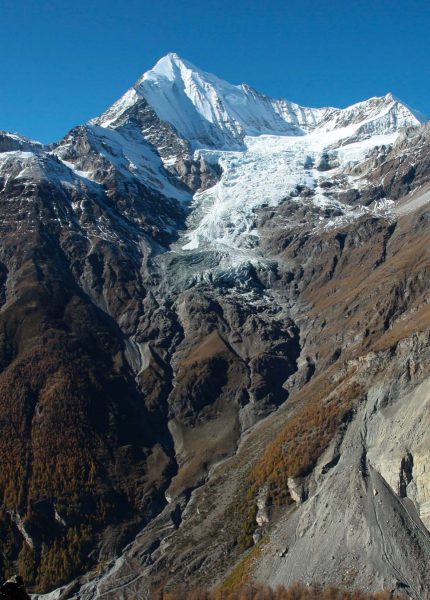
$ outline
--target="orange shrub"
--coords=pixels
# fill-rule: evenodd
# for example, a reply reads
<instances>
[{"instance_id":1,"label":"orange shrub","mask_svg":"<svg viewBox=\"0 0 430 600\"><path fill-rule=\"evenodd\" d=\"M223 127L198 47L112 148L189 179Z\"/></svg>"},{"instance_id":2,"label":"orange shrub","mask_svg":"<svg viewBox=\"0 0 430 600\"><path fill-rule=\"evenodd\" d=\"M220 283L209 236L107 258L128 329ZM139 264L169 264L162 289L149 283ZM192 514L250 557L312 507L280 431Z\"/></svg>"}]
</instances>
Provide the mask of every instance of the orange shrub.
<instances>
[{"instance_id":1,"label":"orange shrub","mask_svg":"<svg viewBox=\"0 0 430 600\"><path fill-rule=\"evenodd\" d=\"M401 600L401 596L391 594L387 591L375 593L369 593L357 590L348 590L337 588L332 586L324 588L317 586L307 586L297 583L288 588L282 586L274 590L267 586L260 584L250 584L235 590L225 590L220 588L213 590L205 590L201 589L192 591L185 591L165 593L157 597L157 599L166 600L394 600Z\"/></svg>"},{"instance_id":2,"label":"orange shrub","mask_svg":"<svg viewBox=\"0 0 430 600\"><path fill-rule=\"evenodd\" d=\"M363 387L355 382L351 382L344 385L338 385L336 389L330 393L330 388L326 387L322 388L318 394L309 396L268 448L255 466L251 473L251 489L255 492L267 484L271 498L274 503L279 505L288 502L289 496L287 482L288 478L306 475L310 472L335 435L340 429L354 405L363 396Z\"/></svg>"}]
</instances>

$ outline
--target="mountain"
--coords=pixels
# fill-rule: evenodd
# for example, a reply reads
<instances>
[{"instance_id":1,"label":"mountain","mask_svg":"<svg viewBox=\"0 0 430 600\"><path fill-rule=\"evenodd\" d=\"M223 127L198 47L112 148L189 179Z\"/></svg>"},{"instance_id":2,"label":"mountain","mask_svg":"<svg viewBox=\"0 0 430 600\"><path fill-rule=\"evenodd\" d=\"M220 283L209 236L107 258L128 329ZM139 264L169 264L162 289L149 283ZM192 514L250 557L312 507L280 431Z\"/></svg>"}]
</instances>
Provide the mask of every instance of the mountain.
<instances>
[{"instance_id":1,"label":"mountain","mask_svg":"<svg viewBox=\"0 0 430 600\"><path fill-rule=\"evenodd\" d=\"M128 108L143 98L154 108L159 118L171 124L181 136L187 139L196 147L206 146L230 149L241 146L244 135L275 134L300 134L313 128L318 120L331 113L334 109L310 109L301 107L285 100L274 100L259 93L248 85L234 86L208 73L203 72L175 54L169 54L163 58L137 81L136 85L95 122L105 126L113 125Z\"/></svg>"},{"instance_id":2,"label":"mountain","mask_svg":"<svg viewBox=\"0 0 430 600\"><path fill-rule=\"evenodd\" d=\"M169 53L104 114L72 130L51 147L5 132L0 132L0 512L0 570L5 576L17 567L36 592L51 592L47 598L136 598L167 588L240 583L251 577L266 583L332 583L353 588L402 590L415 599L426 598L429 582L428 384L430 380L428 302L430 264L427 249L430 190L430 129L425 118L390 94L343 108L310 109L260 94L246 85L233 86Z\"/></svg>"},{"instance_id":3,"label":"mountain","mask_svg":"<svg viewBox=\"0 0 430 600\"><path fill-rule=\"evenodd\" d=\"M420 123L423 117L396 100L391 94L355 105L343 111L335 108L306 108L283 99L275 100L258 92L246 84L232 85L211 74L202 71L172 52L159 60L153 69L144 74L126 94L100 117L92 122L105 127L114 127L132 107L144 100L154 109L160 119L171 124L180 136L188 140L194 148L242 149L244 136L273 135L302 135L318 128L323 132L377 118L385 122L379 125L381 132L386 129Z\"/></svg>"}]
</instances>

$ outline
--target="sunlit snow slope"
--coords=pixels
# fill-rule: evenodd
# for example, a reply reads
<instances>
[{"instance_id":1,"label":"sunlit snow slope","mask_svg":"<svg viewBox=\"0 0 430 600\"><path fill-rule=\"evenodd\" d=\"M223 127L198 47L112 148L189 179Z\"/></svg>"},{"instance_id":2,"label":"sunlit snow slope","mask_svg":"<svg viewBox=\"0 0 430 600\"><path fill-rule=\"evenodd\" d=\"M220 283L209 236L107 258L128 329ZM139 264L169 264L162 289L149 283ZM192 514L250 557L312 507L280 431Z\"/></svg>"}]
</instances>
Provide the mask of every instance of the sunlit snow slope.
<instances>
[{"instance_id":1,"label":"sunlit snow slope","mask_svg":"<svg viewBox=\"0 0 430 600\"><path fill-rule=\"evenodd\" d=\"M283 99L277 100L261 94L246 84L233 85L199 69L175 54L169 54L157 62L153 69L144 74L132 89L128 92L96 121L99 125L108 126L116 123L121 116L142 97L153 107L159 118L173 125L177 132L196 147L212 147L230 149L243 148L243 138L247 135L272 134L301 134L314 128L322 119L327 118L336 113L336 109L328 108L315 109L302 107Z\"/></svg>"}]
</instances>

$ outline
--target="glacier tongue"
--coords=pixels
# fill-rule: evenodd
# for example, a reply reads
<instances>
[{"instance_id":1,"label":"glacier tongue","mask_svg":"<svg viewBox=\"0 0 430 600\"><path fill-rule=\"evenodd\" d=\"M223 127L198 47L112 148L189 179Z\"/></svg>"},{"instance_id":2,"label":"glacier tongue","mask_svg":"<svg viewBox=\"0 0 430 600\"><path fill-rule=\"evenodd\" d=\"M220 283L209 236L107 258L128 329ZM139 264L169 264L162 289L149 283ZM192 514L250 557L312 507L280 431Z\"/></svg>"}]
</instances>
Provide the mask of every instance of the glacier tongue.
<instances>
[{"instance_id":1,"label":"glacier tongue","mask_svg":"<svg viewBox=\"0 0 430 600\"><path fill-rule=\"evenodd\" d=\"M205 150L199 152L208 163L217 159L224 172L219 182L214 187L194 196L195 209L189 223L198 222L197 226L186 234L189 241L183 246L183 250L194 250L202 246L215 246L224 253L236 257L241 257L236 253L241 249L252 248L256 232L254 227L255 209L264 205L275 206L299 184L314 188L314 178L310 169L306 167L308 156L308 146L302 137L259 136L246 138L247 149L242 152L225 152Z\"/></svg>"},{"instance_id":2,"label":"glacier tongue","mask_svg":"<svg viewBox=\"0 0 430 600\"><path fill-rule=\"evenodd\" d=\"M312 202L320 207L333 206L334 201L326 197L319 183L322 179L336 179L348 165L361 161L375 146L392 144L398 136L395 131L341 146L343 139L347 136L352 136L357 126L349 126L333 132L314 132L306 136L262 136L245 138L246 150L241 152L200 150L199 154L208 162L218 161L224 172L220 180L214 187L194 196L194 208L189 221L190 229L186 234L186 243L182 245L182 250L215 249L233 265L259 256L255 249L258 233L255 224L255 210L263 206L275 206L293 194L299 186L312 190ZM327 172L320 172L315 166L329 145L332 157L336 157L338 167ZM336 201L336 208L345 214L350 208Z\"/></svg>"}]
</instances>

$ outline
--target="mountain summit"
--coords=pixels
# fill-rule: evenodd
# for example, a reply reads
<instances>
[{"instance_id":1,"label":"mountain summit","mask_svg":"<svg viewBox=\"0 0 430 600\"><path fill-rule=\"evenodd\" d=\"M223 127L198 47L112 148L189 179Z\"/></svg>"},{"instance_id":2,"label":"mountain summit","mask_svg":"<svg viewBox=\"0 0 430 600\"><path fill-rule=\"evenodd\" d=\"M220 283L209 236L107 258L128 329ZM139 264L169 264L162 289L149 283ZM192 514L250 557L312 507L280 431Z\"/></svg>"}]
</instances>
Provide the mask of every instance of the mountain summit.
<instances>
[{"instance_id":1,"label":"mountain summit","mask_svg":"<svg viewBox=\"0 0 430 600\"><path fill-rule=\"evenodd\" d=\"M209 73L202 71L173 52L159 60L153 68L144 74L126 94L95 122L103 126L112 126L132 106L142 98L152 107L160 119L171 124L180 135L192 143L193 147L212 147L231 150L242 147L244 137L266 134L277 135L303 135L319 127L329 131L342 123L346 125L386 117L388 112L391 127L413 125L421 123L424 118L390 95L365 102L343 110L334 108L306 108L284 99L276 100L258 92L246 84L233 85Z\"/></svg>"}]
</instances>

